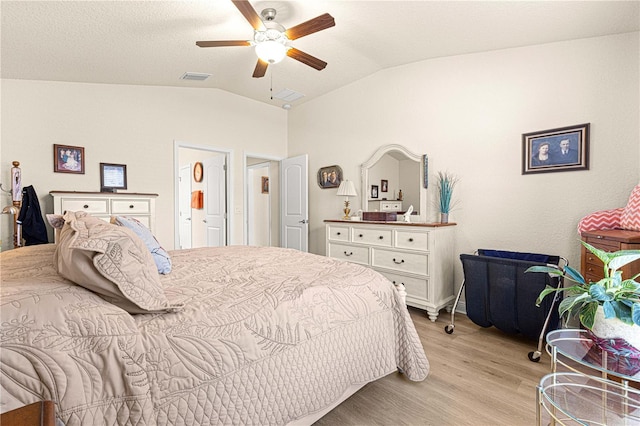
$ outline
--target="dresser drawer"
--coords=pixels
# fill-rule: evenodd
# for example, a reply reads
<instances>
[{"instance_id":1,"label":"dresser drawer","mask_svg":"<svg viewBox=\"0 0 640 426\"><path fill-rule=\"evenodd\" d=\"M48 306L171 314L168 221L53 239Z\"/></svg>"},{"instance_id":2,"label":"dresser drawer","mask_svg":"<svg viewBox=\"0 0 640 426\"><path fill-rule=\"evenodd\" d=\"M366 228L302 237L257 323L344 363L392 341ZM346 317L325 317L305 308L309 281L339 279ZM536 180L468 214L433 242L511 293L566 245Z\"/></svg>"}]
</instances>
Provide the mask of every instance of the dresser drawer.
<instances>
[{"instance_id":1,"label":"dresser drawer","mask_svg":"<svg viewBox=\"0 0 640 426\"><path fill-rule=\"evenodd\" d=\"M391 229L378 229L358 228L354 227L352 230L352 241L356 243L360 243L381 246L386 246L391 247L392 233Z\"/></svg>"},{"instance_id":2,"label":"dresser drawer","mask_svg":"<svg viewBox=\"0 0 640 426\"><path fill-rule=\"evenodd\" d=\"M393 211L397 212L402 210L402 202L400 201L395 202L393 201L389 201L387 202L384 201L380 202L380 211Z\"/></svg>"},{"instance_id":3,"label":"dresser drawer","mask_svg":"<svg viewBox=\"0 0 640 426\"><path fill-rule=\"evenodd\" d=\"M369 264L369 247L358 247L347 245L330 243L329 248L328 256L333 258L345 260L356 263L367 265Z\"/></svg>"},{"instance_id":4,"label":"dresser drawer","mask_svg":"<svg viewBox=\"0 0 640 426\"><path fill-rule=\"evenodd\" d=\"M68 199L62 199L61 204L62 214L67 211L84 211L91 214L109 214L109 208L108 199L76 199L70 198Z\"/></svg>"},{"instance_id":5,"label":"dresser drawer","mask_svg":"<svg viewBox=\"0 0 640 426\"><path fill-rule=\"evenodd\" d=\"M413 231L397 230L395 233L395 247L404 249L419 250L424 251L428 250L429 237L429 233L425 232L417 232Z\"/></svg>"},{"instance_id":6,"label":"dresser drawer","mask_svg":"<svg viewBox=\"0 0 640 426\"><path fill-rule=\"evenodd\" d=\"M331 225L327 227L327 238L332 241L340 241L349 242L349 232L350 228L345 226L337 226Z\"/></svg>"},{"instance_id":7,"label":"dresser drawer","mask_svg":"<svg viewBox=\"0 0 640 426\"><path fill-rule=\"evenodd\" d=\"M374 248L373 247L371 264L373 267L377 267L395 270L410 273L424 275L428 275L428 255L426 254L402 252L397 251Z\"/></svg>"},{"instance_id":8,"label":"dresser drawer","mask_svg":"<svg viewBox=\"0 0 640 426\"><path fill-rule=\"evenodd\" d=\"M134 214L141 214L150 213L151 209L150 206L150 202L147 200L121 199L112 199L111 202L111 213L116 215L121 214L129 215Z\"/></svg>"},{"instance_id":9,"label":"dresser drawer","mask_svg":"<svg viewBox=\"0 0 640 426\"><path fill-rule=\"evenodd\" d=\"M396 284L400 283L404 285L408 295L426 300L428 299L428 280L412 277L405 276L397 274L385 272L381 272L382 276L383 275L393 283Z\"/></svg>"}]
</instances>

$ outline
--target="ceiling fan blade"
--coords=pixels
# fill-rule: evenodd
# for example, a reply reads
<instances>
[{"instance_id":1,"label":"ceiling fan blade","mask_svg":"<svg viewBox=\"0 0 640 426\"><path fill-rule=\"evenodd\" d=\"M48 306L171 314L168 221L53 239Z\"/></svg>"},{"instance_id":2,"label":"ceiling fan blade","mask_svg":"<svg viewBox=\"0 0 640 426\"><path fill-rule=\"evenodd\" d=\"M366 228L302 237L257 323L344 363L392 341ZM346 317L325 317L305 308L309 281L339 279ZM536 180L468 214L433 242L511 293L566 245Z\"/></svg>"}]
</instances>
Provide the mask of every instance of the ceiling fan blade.
<instances>
[{"instance_id":1,"label":"ceiling fan blade","mask_svg":"<svg viewBox=\"0 0 640 426\"><path fill-rule=\"evenodd\" d=\"M306 53L295 48L290 48L287 52L287 56L288 56L309 66L318 70L323 70L327 65L327 63L321 60Z\"/></svg>"},{"instance_id":2,"label":"ceiling fan blade","mask_svg":"<svg viewBox=\"0 0 640 426\"><path fill-rule=\"evenodd\" d=\"M244 40L229 40L225 41L196 41L196 45L200 47L214 47L235 46L249 46L252 44L248 41Z\"/></svg>"},{"instance_id":3,"label":"ceiling fan blade","mask_svg":"<svg viewBox=\"0 0 640 426\"><path fill-rule=\"evenodd\" d=\"M232 2L243 15L254 29L258 31L265 30L264 25L262 20L255 10L247 0L232 0Z\"/></svg>"},{"instance_id":4,"label":"ceiling fan blade","mask_svg":"<svg viewBox=\"0 0 640 426\"><path fill-rule=\"evenodd\" d=\"M267 70L268 64L267 62L260 59L258 59L254 72L252 76L254 78L260 78L265 76Z\"/></svg>"},{"instance_id":5,"label":"ceiling fan blade","mask_svg":"<svg viewBox=\"0 0 640 426\"><path fill-rule=\"evenodd\" d=\"M324 14L295 26L285 31L285 34L291 41L313 33L335 26L335 20L330 14L326 13Z\"/></svg>"}]
</instances>

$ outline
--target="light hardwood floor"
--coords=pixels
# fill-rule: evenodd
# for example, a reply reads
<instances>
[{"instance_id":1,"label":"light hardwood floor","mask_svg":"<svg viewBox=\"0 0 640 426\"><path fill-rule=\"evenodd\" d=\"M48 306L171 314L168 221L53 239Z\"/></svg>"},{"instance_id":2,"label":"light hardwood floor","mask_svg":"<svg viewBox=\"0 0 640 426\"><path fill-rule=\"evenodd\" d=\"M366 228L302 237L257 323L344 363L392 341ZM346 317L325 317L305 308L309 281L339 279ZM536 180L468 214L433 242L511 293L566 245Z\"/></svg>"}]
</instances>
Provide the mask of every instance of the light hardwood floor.
<instances>
[{"instance_id":1,"label":"light hardwood floor","mask_svg":"<svg viewBox=\"0 0 640 426\"><path fill-rule=\"evenodd\" d=\"M476 325L464 315L456 314L454 334L449 335L444 332L444 326L450 323L450 314L443 310L435 323L431 322L424 311L410 308L410 312L430 363L430 374L424 382L411 382L399 373L394 373L366 386L317 422L315 426L344 425L512 425L536 425L536 386L544 375L550 372L550 358L544 351L540 362L535 363L528 360L528 353L537 348L537 341L504 333L493 327L485 328Z\"/></svg>"}]
</instances>

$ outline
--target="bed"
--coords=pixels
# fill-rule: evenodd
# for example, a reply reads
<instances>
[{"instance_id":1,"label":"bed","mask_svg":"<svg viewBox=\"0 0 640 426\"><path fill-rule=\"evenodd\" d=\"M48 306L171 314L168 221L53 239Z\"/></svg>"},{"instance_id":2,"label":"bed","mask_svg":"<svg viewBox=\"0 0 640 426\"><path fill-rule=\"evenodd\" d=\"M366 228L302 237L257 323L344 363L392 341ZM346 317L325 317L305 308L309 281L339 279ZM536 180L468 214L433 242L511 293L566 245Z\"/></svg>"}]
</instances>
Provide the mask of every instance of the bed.
<instances>
[{"instance_id":1,"label":"bed","mask_svg":"<svg viewBox=\"0 0 640 426\"><path fill-rule=\"evenodd\" d=\"M0 413L43 399L56 402L56 419L68 425L95 424L310 424L363 385L399 370L413 381L425 380L429 370L428 360L401 297L389 281L371 269L343 261L282 248L239 246L169 251L173 269L167 275L149 272L155 266L149 252L142 254L141 243L130 231L78 213L76 217L68 216L57 244L30 246L0 253L1 277L0 382ZM101 279L68 278L79 270L90 269L89 276L102 267L107 268L114 294L91 287ZM127 268L159 285L159 289L127 276ZM133 308L117 298L116 289L135 302ZM64 260L63 250L76 253Z\"/></svg>"}]
</instances>

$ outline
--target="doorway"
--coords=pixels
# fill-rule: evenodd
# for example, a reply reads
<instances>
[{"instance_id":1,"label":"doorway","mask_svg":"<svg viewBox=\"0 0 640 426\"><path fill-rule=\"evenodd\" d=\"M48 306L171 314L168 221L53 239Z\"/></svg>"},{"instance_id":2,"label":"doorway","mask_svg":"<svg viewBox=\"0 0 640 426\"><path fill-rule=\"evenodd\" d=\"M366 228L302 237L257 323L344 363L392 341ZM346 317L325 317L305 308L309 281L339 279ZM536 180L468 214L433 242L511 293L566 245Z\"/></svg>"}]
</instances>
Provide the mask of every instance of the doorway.
<instances>
[{"instance_id":1,"label":"doorway","mask_svg":"<svg viewBox=\"0 0 640 426\"><path fill-rule=\"evenodd\" d=\"M280 159L261 155L245 154L244 162L245 196L244 235L244 245L280 247L280 184L279 179Z\"/></svg>"},{"instance_id":2,"label":"doorway","mask_svg":"<svg viewBox=\"0 0 640 426\"><path fill-rule=\"evenodd\" d=\"M232 229L231 217L228 213L228 206L232 205L232 186L230 166L231 162L231 151L174 141L174 167L176 179L175 186L175 225L174 246L180 249L224 245L229 245L229 230ZM217 170L216 177L212 181L211 171L203 167L204 173L202 177L194 175L194 168L197 163L203 165L214 164ZM212 232L211 217L210 206L215 206L215 232ZM185 176L188 176L189 186L184 182ZM204 202L198 202L200 194ZM183 193L189 191L188 195Z\"/></svg>"}]
</instances>

